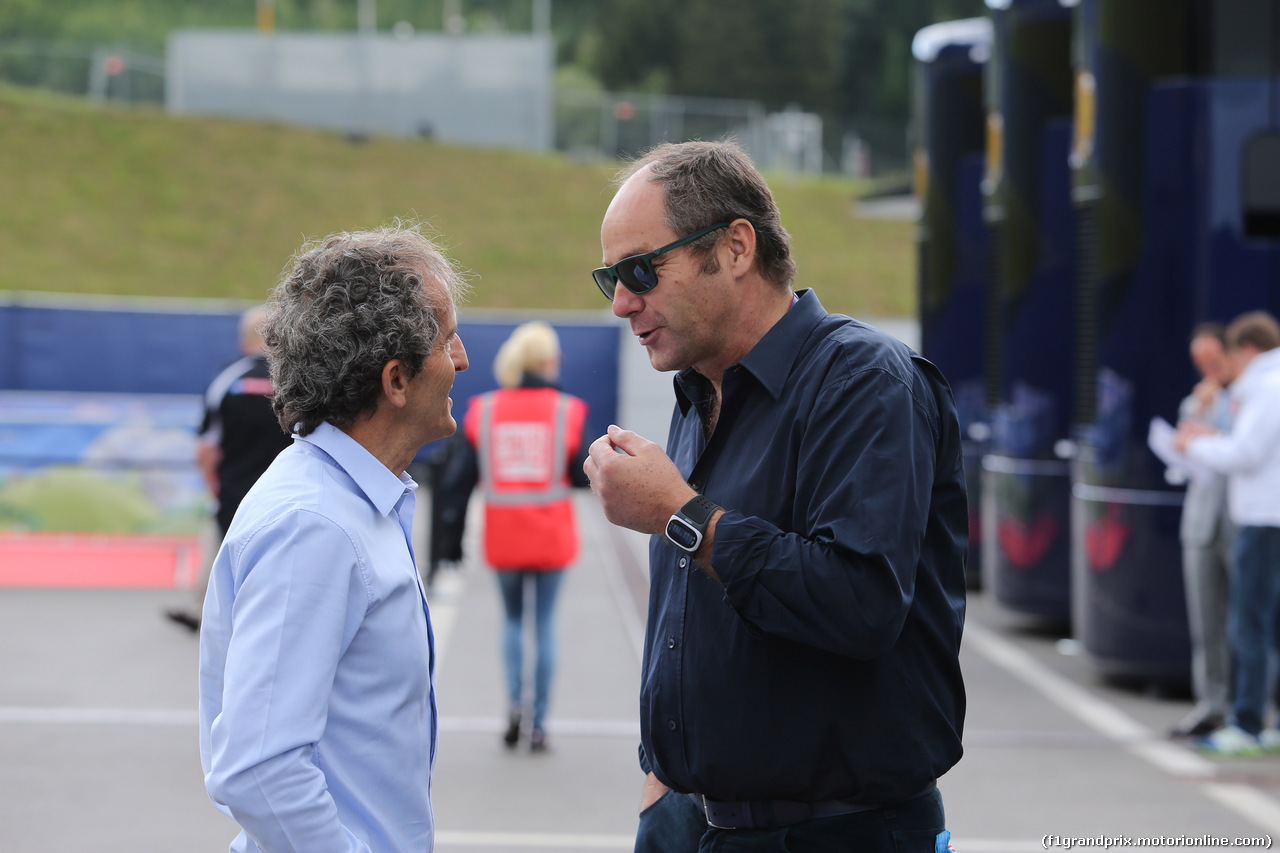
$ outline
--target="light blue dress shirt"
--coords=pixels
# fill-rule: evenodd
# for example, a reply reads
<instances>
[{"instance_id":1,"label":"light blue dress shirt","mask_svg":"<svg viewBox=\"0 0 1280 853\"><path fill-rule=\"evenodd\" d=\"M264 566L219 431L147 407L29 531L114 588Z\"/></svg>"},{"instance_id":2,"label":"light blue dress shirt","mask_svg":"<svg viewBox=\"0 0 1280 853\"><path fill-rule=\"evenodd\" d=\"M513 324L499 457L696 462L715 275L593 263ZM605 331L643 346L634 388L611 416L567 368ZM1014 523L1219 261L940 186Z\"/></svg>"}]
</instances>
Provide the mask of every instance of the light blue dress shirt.
<instances>
[{"instance_id":1,"label":"light blue dress shirt","mask_svg":"<svg viewBox=\"0 0 1280 853\"><path fill-rule=\"evenodd\" d=\"M433 682L434 643L427 604L413 558L411 540L415 482L406 475L397 476L352 438L326 423L284 450L243 500L212 568L200 635L200 699L201 755L207 789L215 803L245 829L230 846L231 853L361 851L394 853L431 851L434 831L429 787L436 751L436 712Z\"/></svg>"}]
</instances>

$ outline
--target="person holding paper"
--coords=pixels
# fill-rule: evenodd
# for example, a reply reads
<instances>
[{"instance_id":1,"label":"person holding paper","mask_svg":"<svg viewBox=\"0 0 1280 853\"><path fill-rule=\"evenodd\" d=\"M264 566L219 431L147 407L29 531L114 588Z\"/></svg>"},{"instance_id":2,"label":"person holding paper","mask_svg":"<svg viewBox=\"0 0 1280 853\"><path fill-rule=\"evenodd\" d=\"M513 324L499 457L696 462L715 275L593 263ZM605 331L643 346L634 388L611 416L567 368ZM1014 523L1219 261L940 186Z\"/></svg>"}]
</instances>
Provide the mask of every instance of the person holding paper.
<instances>
[{"instance_id":1,"label":"person holding paper","mask_svg":"<svg viewBox=\"0 0 1280 853\"><path fill-rule=\"evenodd\" d=\"M1197 705L1169 733L1175 737L1196 737L1208 734L1224 725L1229 708L1230 654L1227 633L1228 602L1231 555L1235 539L1235 527L1227 513L1227 477L1209 469L1192 477L1187 486L1179 533L1183 555L1183 569L1192 653L1192 686ZM1190 336L1190 358L1202 378L1179 406L1179 424L1204 424L1220 432L1229 431L1229 387L1236 377L1235 365L1226 352L1225 327L1217 322L1198 325Z\"/></svg>"},{"instance_id":2,"label":"person holding paper","mask_svg":"<svg viewBox=\"0 0 1280 853\"><path fill-rule=\"evenodd\" d=\"M1280 748L1280 730L1265 729L1269 678L1269 656L1274 644L1277 606L1280 602L1280 326L1272 316L1258 310L1235 319L1227 329L1228 353L1240 375L1232 387L1232 421L1230 433L1221 433L1208 424L1182 423L1174 445L1192 460L1227 475L1229 515L1239 529L1233 554L1233 576L1230 595L1230 642L1235 669L1232 709L1229 723L1197 742L1198 749L1215 755L1234 756L1255 754L1263 749Z\"/></svg>"}]
</instances>

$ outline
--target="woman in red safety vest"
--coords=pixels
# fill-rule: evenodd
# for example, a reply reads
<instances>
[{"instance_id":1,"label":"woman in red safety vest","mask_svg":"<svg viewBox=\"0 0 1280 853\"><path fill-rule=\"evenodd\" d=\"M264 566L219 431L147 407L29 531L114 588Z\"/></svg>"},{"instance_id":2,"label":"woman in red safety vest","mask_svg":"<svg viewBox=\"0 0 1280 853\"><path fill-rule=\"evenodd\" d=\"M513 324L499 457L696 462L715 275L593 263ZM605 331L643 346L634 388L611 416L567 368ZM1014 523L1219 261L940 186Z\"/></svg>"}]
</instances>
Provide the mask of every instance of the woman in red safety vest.
<instances>
[{"instance_id":1,"label":"woman in red safety vest","mask_svg":"<svg viewBox=\"0 0 1280 853\"><path fill-rule=\"evenodd\" d=\"M590 441L584 432L588 406L580 399L559 390L560 349L557 335L547 323L536 321L518 326L497 353L494 370L500 389L472 398L464 422L467 449L473 451L475 465L461 465L470 484L479 483L484 501L484 549L486 561L495 571L505 612L502 639L509 703L508 727L503 738L509 748L518 744L525 715L523 625L527 590L532 589L536 644L529 748L537 753L547 748L545 722L556 659L554 609L564 570L578 555L578 530L569 488L589 485L582 467Z\"/></svg>"}]
</instances>

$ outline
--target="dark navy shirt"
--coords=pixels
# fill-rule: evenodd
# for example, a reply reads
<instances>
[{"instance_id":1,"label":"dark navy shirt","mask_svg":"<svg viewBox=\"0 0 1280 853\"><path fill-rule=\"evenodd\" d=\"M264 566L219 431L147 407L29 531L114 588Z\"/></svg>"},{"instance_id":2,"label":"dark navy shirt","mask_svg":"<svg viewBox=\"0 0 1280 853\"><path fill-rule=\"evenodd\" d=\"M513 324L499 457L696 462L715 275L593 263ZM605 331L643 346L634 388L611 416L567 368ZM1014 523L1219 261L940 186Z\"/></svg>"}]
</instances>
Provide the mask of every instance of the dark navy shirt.
<instances>
[{"instance_id":1,"label":"dark navy shirt","mask_svg":"<svg viewBox=\"0 0 1280 853\"><path fill-rule=\"evenodd\" d=\"M958 657L963 622L968 521L957 414L949 388L936 368L889 335L848 317L828 314L812 291L802 291L792 308L722 380L722 409L711 441L705 440L701 410L710 396L711 384L691 369L678 374L668 453L696 489L727 510L717 523L711 561L723 587L658 535L651 542L651 589L641 696L641 766L672 788L721 800L779 799L812 802L839 799L870 805L895 804L923 792L960 758L965 697Z\"/></svg>"}]
</instances>

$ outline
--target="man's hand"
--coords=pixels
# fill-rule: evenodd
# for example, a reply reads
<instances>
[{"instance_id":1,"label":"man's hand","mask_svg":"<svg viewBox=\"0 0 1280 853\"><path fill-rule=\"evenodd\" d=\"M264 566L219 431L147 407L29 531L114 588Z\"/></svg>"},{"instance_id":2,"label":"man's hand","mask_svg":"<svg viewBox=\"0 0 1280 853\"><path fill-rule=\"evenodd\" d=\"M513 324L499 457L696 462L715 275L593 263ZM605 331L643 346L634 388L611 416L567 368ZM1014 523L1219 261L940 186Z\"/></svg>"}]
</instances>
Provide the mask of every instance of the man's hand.
<instances>
[{"instance_id":1,"label":"man's hand","mask_svg":"<svg viewBox=\"0 0 1280 853\"><path fill-rule=\"evenodd\" d=\"M649 534L663 533L671 515L696 494L660 446L630 431L611 424L606 434L592 443L584 469L609 521L617 525Z\"/></svg>"},{"instance_id":2,"label":"man's hand","mask_svg":"<svg viewBox=\"0 0 1280 853\"><path fill-rule=\"evenodd\" d=\"M1196 383L1196 387L1192 388L1192 395L1201 406L1201 409L1206 409L1222 391L1222 386L1212 379L1205 378Z\"/></svg>"},{"instance_id":3,"label":"man's hand","mask_svg":"<svg viewBox=\"0 0 1280 853\"><path fill-rule=\"evenodd\" d=\"M1221 385L1213 379L1204 378L1193 387L1192 396L1195 401L1198 413L1203 414L1209 409L1217 397L1223 390Z\"/></svg>"},{"instance_id":4,"label":"man's hand","mask_svg":"<svg viewBox=\"0 0 1280 853\"><path fill-rule=\"evenodd\" d=\"M1180 424L1178 430L1173 439L1174 446L1180 452L1185 453L1191 440L1197 437L1218 434L1218 431L1209 425L1194 421L1187 421Z\"/></svg>"},{"instance_id":5,"label":"man's hand","mask_svg":"<svg viewBox=\"0 0 1280 853\"><path fill-rule=\"evenodd\" d=\"M197 440L196 457L196 463L211 493L215 498L219 496L220 488L220 482L216 471L222 457L221 447L203 440Z\"/></svg>"},{"instance_id":6,"label":"man's hand","mask_svg":"<svg viewBox=\"0 0 1280 853\"><path fill-rule=\"evenodd\" d=\"M657 779L656 775L650 772L646 777L639 810L642 812L651 806L666 793L671 790Z\"/></svg>"}]
</instances>

